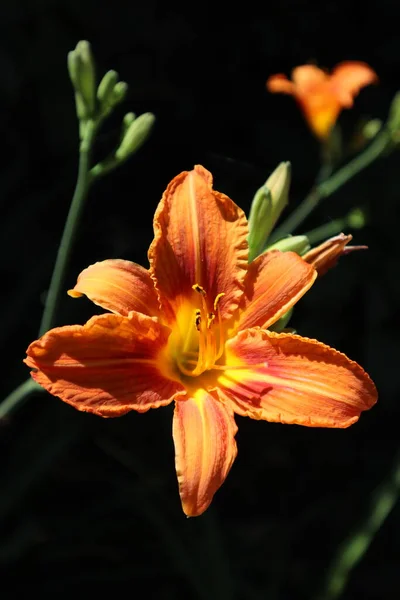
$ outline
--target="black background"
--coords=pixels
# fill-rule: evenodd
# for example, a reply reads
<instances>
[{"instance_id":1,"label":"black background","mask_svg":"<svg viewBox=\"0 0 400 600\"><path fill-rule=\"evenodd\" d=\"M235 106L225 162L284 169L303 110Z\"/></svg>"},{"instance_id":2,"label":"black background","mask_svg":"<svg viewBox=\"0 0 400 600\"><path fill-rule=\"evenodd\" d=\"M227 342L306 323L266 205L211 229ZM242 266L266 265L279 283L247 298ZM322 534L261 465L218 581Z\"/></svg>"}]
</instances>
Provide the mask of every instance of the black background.
<instances>
[{"instance_id":1,"label":"black background","mask_svg":"<svg viewBox=\"0 0 400 600\"><path fill-rule=\"evenodd\" d=\"M356 243L368 243L369 252L351 254L317 283L297 307L293 323L300 334L327 342L361 363L376 381L380 396L378 405L349 430L308 429L237 418L239 454L235 465L208 512L198 519L186 519L181 511L174 469L171 429L172 407L107 421L75 411L57 399L40 393L0 423L1 475L0 494L2 598L28 593L65 598L71 592L128 594L131 598L315 599L339 545L368 514L373 490L391 471L399 441L398 333L399 315L398 225L400 194L398 152L379 160L322 204L304 225L303 232L345 214L352 206L363 205L369 214L368 226L354 234ZM48 0L9 0L0 6L0 117L2 156L0 167L1 330L2 390L4 396L28 376L22 361L27 345L36 338L46 290L76 178L78 141L74 102L66 67L66 55L81 38L90 40L100 74L113 67L130 86L127 98L104 127L95 145L98 159L114 146L123 113L153 111L158 119L152 137L134 158L92 188L64 288L72 287L80 270L93 262L112 257L126 258L147 265L146 250L152 238L152 215L168 182L178 173L201 163L214 174L215 188L226 193L248 212L252 195L281 160L293 162L292 206L299 202L311 186L319 166L319 148L291 97L267 94L264 83L269 75L312 61L329 68L342 60L365 60L378 72L380 84L362 91L353 110L344 112L339 120L348 136L362 116L385 119L394 93L400 88L400 54L399 13L393 1L358 3L289 1L208 8L196 2L177 7L163 2ZM390 599L399 596L400 512L396 506L350 579L343 598ZM74 301L64 294L56 324L82 323L100 310L85 300Z\"/></svg>"}]
</instances>

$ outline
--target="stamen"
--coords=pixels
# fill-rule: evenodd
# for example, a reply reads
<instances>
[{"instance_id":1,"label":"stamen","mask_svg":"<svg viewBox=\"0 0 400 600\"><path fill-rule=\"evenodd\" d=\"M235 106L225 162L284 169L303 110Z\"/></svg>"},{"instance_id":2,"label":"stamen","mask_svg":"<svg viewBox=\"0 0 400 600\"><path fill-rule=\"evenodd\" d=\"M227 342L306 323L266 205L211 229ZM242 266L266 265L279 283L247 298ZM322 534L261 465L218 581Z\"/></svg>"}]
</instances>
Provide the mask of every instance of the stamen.
<instances>
[{"instance_id":1,"label":"stamen","mask_svg":"<svg viewBox=\"0 0 400 600\"><path fill-rule=\"evenodd\" d=\"M217 311L217 308L219 303L221 299L225 294L226 293L219 293L216 297L214 301L214 311Z\"/></svg>"},{"instance_id":2,"label":"stamen","mask_svg":"<svg viewBox=\"0 0 400 600\"><path fill-rule=\"evenodd\" d=\"M197 331L200 331L201 321L201 312L198 308L195 313L195 324Z\"/></svg>"},{"instance_id":3,"label":"stamen","mask_svg":"<svg viewBox=\"0 0 400 600\"><path fill-rule=\"evenodd\" d=\"M207 323L207 327L209 330L211 326L215 319L215 314L211 312L209 313L208 314Z\"/></svg>"},{"instance_id":4,"label":"stamen","mask_svg":"<svg viewBox=\"0 0 400 600\"><path fill-rule=\"evenodd\" d=\"M197 292L204 296L206 296L206 293L203 287L196 283L197 284L192 285L192 289Z\"/></svg>"}]
</instances>

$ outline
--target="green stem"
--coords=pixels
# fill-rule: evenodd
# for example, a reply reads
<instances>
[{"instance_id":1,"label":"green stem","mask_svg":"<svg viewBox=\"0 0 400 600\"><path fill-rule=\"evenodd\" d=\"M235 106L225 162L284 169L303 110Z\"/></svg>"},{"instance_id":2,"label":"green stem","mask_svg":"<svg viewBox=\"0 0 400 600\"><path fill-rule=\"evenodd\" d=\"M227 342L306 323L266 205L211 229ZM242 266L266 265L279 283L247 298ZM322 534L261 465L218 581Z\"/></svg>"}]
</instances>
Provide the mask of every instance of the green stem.
<instances>
[{"instance_id":1,"label":"green stem","mask_svg":"<svg viewBox=\"0 0 400 600\"><path fill-rule=\"evenodd\" d=\"M400 453L396 458L392 471L387 479L380 485L372 496L371 509L365 521L355 533L348 539L343 544L340 548L337 556L329 570L324 590L317 596L317 600L334 600L340 597L348 581L352 570L361 560L367 551L377 533L394 507L400 495Z\"/></svg>"},{"instance_id":2,"label":"green stem","mask_svg":"<svg viewBox=\"0 0 400 600\"><path fill-rule=\"evenodd\" d=\"M346 217L342 218L335 219L328 223L320 226L304 234L308 239L310 244L314 245L329 238L342 232L344 228L348 225Z\"/></svg>"},{"instance_id":3,"label":"green stem","mask_svg":"<svg viewBox=\"0 0 400 600\"><path fill-rule=\"evenodd\" d=\"M0 420L5 417L9 415L17 405L20 405L23 401L27 399L29 395L35 391L43 390L33 379L29 378L12 391L0 404Z\"/></svg>"},{"instance_id":4,"label":"green stem","mask_svg":"<svg viewBox=\"0 0 400 600\"><path fill-rule=\"evenodd\" d=\"M47 331L53 326L55 316L59 301L61 291L64 281L69 259L80 221L84 205L85 200L87 196L91 180L89 173L91 152L96 129L96 124L92 121L88 121L84 129L80 147L80 152L78 176L76 186L60 243L52 276L46 299L45 306L39 330L39 337Z\"/></svg>"},{"instance_id":5,"label":"green stem","mask_svg":"<svg viewBox=\"0 0 400 600\"><path fill-rule=\"evenodd\" d=\"M369 165L381 155L389 146L391 139L389 132L385 129L377 135L372 143L360 154L324 181L316 185L294 211L289 216L274 232L269 242L270 244L297 229L321 201L321 200L330 196L345 183Z\"/></svg>"}]
</instances>

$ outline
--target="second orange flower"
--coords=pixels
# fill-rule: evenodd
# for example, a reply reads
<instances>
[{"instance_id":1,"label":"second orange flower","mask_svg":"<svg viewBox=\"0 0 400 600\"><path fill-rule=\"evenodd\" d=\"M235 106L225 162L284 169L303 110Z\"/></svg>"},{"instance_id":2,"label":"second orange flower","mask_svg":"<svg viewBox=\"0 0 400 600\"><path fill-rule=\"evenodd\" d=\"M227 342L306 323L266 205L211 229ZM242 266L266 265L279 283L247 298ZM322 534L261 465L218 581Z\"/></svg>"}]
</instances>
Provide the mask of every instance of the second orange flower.
<instances>
[{"instance_id":1,"label":"second orange flower","mask_svg":"<svg viewBox=\"0 0 400 600\"><path fill-rule=\"evenodd\" d=\"M342 109L352 107L354 98L363 87L378 81L377 75L370 66L365 63L356 61L345 61L337 65L330 74L314 65L304 65L296 67L292 72L291 81L283 74L272 75L267 81L267 89L271 92L279 92L293 95L299 104L311 129L317 137L323 140L327 138Z\"/></svg>"}]
</instances>

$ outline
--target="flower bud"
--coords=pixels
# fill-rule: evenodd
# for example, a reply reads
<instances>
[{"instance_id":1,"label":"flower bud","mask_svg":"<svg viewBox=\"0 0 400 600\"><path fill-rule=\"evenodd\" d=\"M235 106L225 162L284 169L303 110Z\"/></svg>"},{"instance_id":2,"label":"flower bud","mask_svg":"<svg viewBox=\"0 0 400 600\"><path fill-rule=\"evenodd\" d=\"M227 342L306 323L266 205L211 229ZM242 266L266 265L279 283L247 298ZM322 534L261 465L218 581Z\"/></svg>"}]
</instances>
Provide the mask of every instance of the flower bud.
<instances>
[{"instance_id":1,"label":"flower bud","mask_svg":"<svg viewBox=\"0 0 400 600\"><path fill-rule=\"evenodd\" d=\"M367 221L367 217L365 213L361 208L357 207L352 210L347 214L346 219L346 224L353 229L362 229L366 225Z\"/></svg>"},{"instance_id":2,"label":"flower bud","mask_svg":"<svg viewBox=\"0 0 400 600\"><path fill-rule=\"evenodd\" d=\"M153 126L156 117L151 113L144 113L132 122L127 129L119 147L116 151L115 156L118 160L123 161L130 155L138 150L141 145L145 142Z\"/></svg>"},{"instance_id":3,"label":"flower bud","mask_svg":"<svg viewBox=\"0 0 400 600\"><path fill-rule=\"evenodd\" d=\"M267 248L266 251L279 250L283 252L292 251L300 255L300 256L307 252L311 247L307 236L303 235L298 235L296 236L289 236L282 239L276 242Z\"/></svg>"},{"instance_id":4,"label":"flower bud","mask_svg":"<svg viewBox=\"0 0 400 600\"><path fill-rule=\"evenodd\" d=\"M100 107L101 114L105 115L109 113L112 107L112 103L110 102L113 96L114 89L118 81L118 73L113 70L109 70L103 77L98 87L97 92L97 97Z\"/></svg>"},{"instance_id":5,"label":"flower bud","mask_svg":"<svg viewBox=\"0 0 400 600\"><path fill-rule=\"evenodd\" d=\"M248 242L249 248L249 263L262 252L268 237L268 230L263 226L268 222L272 207L272 197L269 189L264 185L255 193L251 206L250 213L248 222L249 228Z\"/></svg>"},{"instance_id":6,"label":"flower bud","mask_svg":"<svg viewBox=\"0 0 400 600\"><path fill-rule=\"evenodd\" d=\"M248 239L249 247L249 261L253 260L256 256L262 252L272 230L288 202L289 189L291 178L291 167L290 162L282 162L278 166L266 181L265 185L258 190L255 195L251 206L249 218L249 235Z\"/></svg>"},{"instance_id":7,"label":"flower bud","mask_svg":"<svg viewBox=\"0 0 400 600\"><path fill-rule=\"evenodd\" d=\"M396 143L400 142L400 91L395 94L390 107L388 120L387 122L387 126L392 136L393 141Z\"/></svg>"},{"instance_id":8,"label":"flower bud","mask_svg":"<svg viewBox=\"0 0 400 600\"><path fill-rule=\"evenodd\" d=\"M133 122L136 118L136 117L135 113L131 112L128 113L127 112L123 118L122 127L122 139L125 135L128 129Z\"/></svg>"},{"instance_id":9,"label":"flower bud","mask_svg":"<svg viewBox=\"0 0 400 600\"><path fill-rule=\"evenodd\" d=\"M77 109L77 113L80 119L87 119L93 117L96 106L96 87L95 66L89 42L85 41L79 41L74 51L68 52L68 68L71 81L75 90Z\"/></svg>"},{"instance_id":10,"label":"flower bud","mask_svg":"<svg viewBox=\"0 0 400 600\"><path fill-rule=\"evenodd\" d=\"M126 96L128 89L128 85L127 83L123 81L118 81L115 85L109 100L111 107L113 107L124 100Z\"/></svg>"},{"instance_id":11,"label":"flower bud","mask_svg":"<svg viewBox=\"0 0 400 600\"><path fill-rule=\"evenodd\" d=\"M272 198L272 210L270 230L271 231L275 225L283 210L288 203L289 191L291 180L291 166L290 162L281 162L278 166L266 181L266 187L270 190Z\"/></svg>"}]
</instances>

